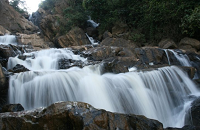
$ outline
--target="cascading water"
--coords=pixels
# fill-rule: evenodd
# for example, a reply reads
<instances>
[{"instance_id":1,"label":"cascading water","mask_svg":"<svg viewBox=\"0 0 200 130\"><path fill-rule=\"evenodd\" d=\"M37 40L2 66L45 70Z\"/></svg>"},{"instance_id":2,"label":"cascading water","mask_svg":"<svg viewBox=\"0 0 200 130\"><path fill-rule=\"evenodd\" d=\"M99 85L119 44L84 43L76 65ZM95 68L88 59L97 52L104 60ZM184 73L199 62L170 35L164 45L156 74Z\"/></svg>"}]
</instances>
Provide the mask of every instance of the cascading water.
<instances>
[{"instance_id":1,"label":"cascading water","mask_svg":"<svg viewBox=\"0 0 200 130\"><path fill-rule=\"evenodd\" d=\"M185 66L192 67L193 66L194 67L191 63L191 62L188 56L186 55L188 54L184 54L179 50L174 50L176 51L169 49L164 49L165 52L168 60L169 65L171 65L170 59L168 53L168 51L172 53L176 59L177 59L181 66ZM195 72L194 79L199 79L199 77L200 75L199 75L196 73ZM196 58L199 60L197 56Z\"/></svg>"},{"instance_id":2,"label":"cascading water","mask_svg":"<svg viewBox=\"0 0 200 130\"><path fill-rule=\"evenodd\" d=\"M51 49L49 50L44 50L39 52L29 53L30 55L35 54L34 58L23 61L16 60L18 57L9 59L9 64L22 64L29 68L31 71L15 74L10 77L9 96L9 103L21 103L26 109L30 109L47 106L58 101L79 101L88 103L97 108L105 109L112 112L129 113L144 115L149 118L157 119L163 123L165 127L182 127L184 124L184 116L192 101L191 95L200 96L200 93L193 82L186 76L184 72L177 67L173 66L160 68L156 70L148 71L135 71L117 74L110 74L110 73L101 75L100 68L99 70L100 65L91 66L87 66L83 68L73 67L66 70L56 70L57 68L51 66L56 66L57 62L53 60L61 57L67 53L71 55L69 58L81 60L79 59L85 60L78 56L74 56L70 50ZM48 61L46 60L47 56L54 58L48 58ZM38 58L42 58L39 61ZM39 69L37 65L40 65Z\"/></svg>"},{"instance_id":3,"label":"cascading water","mask_svg":"<svg viewBox=\"0 0 200 130\"><path fill-rule=\"evenodd\" d=\"M16 45L17 45L16 39L15 35L3 35L5 36L0 36L0 44L7 45L11 44Z\"/></svg>"},{"instance_id":4,"label":"cascading water","mask_svg":"<svg viewBox=\"0 0 200 130\"><path fill-rule=\"evenodd\" d=\"M17 57L10 57L9 59L7 68L10 69L11 69L17 65L17 64L21 64L22 65L30 70L55 70L59 69L58 66L58 60L63 58L67 59L80 60L84 62L86 61L86 59L78 55L74 55L74 53L68 49L51 49L47 50L43 50L35 52L27 53L23 54L28 57L25 59L27 60L22 60Z\"/></svg>"}]
</instances>

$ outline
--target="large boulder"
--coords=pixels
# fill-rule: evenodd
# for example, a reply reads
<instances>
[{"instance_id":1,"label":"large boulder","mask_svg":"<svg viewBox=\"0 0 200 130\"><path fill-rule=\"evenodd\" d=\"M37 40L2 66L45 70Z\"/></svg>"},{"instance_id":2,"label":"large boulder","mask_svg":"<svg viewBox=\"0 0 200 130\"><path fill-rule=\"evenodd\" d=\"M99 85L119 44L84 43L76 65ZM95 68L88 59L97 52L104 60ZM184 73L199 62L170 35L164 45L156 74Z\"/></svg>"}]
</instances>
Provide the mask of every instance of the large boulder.
<instances>
[{"instance_id":1,"label":"large boulder","mask_svg":"<svg viewBox=\"0 0 200 130\"><path fill-rule=\"evenodd\" d=\"M194 52L196 52L200 51L200 41L198 41L198 40L186 37L187 38L184 38L180 41L179 46L180 49L186 50Z\"/></svg>"},{"instance_id":2,"label":"large boulder","mask_svg":"<svg viewBox=\"0 0 200 130\"><path fill-rule=\"evenodd\" d=\"M46 40L40 35L36 33L32 34L28 34L30 35L26 34L18 34L17 38L17 42L20 44L25 45L30 45L34 48L33 49L37 50L51 48L49 47L54 47L53 43L48 41L44 41Z\"/></svg>"},{"instance_id":3,"label":"large boulder","mask_svg":"<svg viewBox=\"0 0 200 130\"><path fill-rule=\"evenodd\" d=\"M11 113L4 113L0 114L0 129L6 129L13 130L11 129L20 130L24 130L47 129L52 130L57 129L62 130L66 129L73 130L97 130L108 129L115 130L113 129L126 130L131 130L129 129L138 130L163 130L163 125L159 122L155 120L149 119L143 116L135 115L130 115L114 113L109 112L101 109L101 110L96 109L90 105L85 103L77 102L62 102L56 103L48 107L43 109L39 109L32 111L27 111Z\"/></svg>"},{"instance_id":4,"label":"large boulder","mask_svg":"<svg viewBox=\"0 0 200 130\"><path fill-rule=\"evenodd\" d=\"M86 36L84 32L81 28L75 27L66 34L61 36L57 39L57 45L64 48L66 47L75 46L79 46L84 45L91 44L87 37Z\"/></svg>"},{"instance_id":5,"label":"large boulder","mask_svg":"<svg viewBox=\"0 0 200 130\"><path fill-rule=\"evenodd\" d=\"M13 49L12 46L6 45L0 45L0 56L3 58L7 58L8 60L9 57L13 57L17 55Z\"/></svg>"},{"instance_id":6,"label":"large boulder","mask_svg":"<svg viewBox=\"0 0 200 130\"><path fill-rule=\"evenodd\" d=\"M31 22L26 19L12 7L9 4L8 0L1 0L0 3L0 25L2 26L9 31L13 33L18 33L16 32L25 33L30 33L38 31L38 28L31 23Z\"/></svg>"},{"instance_id":7,"label":"large boulder","mask_svg":"<svg viewBox=\"0 0 200 130\"><path fill-rule=\"evenodd\" d=\"M164 39L160 41L158 45L160 48L167 49L176 49L177 47L177 46L173 40L171 39Z\"/></svg>"}]
</instances>

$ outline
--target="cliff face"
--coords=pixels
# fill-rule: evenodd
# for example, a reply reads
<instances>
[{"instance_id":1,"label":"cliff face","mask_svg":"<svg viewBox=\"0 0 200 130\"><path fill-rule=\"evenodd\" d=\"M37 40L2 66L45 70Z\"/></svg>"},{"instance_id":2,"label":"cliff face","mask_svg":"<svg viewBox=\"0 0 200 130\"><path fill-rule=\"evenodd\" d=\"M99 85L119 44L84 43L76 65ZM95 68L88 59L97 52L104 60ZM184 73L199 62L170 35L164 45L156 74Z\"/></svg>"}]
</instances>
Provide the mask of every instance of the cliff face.
<instances>
[{"instance_id":1,"label":"cliff face","mask_svg":"<svg viewBox=\"0 0 200 130\"><path fill-rule=\"evenodd\" d=\"M2 26L6 29L12 33L24 33L28 34L33 33L38 31L38 28L31 23L31 22L26 19L19 13L12 8L9 4L8 0L1 0L0 3L0 26Z\"/></svg>"}]
</instances>

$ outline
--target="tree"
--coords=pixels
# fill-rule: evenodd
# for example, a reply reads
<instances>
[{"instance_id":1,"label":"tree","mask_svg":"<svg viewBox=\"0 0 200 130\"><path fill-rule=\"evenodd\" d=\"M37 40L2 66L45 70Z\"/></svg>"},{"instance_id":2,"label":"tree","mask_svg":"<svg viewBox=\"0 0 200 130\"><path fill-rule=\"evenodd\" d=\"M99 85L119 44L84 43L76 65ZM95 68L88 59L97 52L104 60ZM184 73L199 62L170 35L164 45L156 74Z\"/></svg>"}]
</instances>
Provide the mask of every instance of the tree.
<instances>
[{"instance_id":1,"label":"tree","mask_svg":"<svg viewBox=\"0 0 200 130\"><path fill-rule=\"evenodd\" d=\"M9 3L14 9L20 13L28 12L27 11L26 2L23 0L11 0Z\"/></svg>"}]
</instances>

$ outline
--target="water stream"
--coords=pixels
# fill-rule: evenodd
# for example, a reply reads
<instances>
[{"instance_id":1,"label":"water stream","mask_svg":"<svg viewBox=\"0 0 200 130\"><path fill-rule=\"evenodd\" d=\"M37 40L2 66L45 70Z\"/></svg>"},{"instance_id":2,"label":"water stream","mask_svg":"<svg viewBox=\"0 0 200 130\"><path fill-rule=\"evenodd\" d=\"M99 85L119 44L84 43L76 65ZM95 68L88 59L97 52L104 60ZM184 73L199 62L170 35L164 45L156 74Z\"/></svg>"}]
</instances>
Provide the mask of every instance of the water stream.
<instances>
[{"instance_id":1,"label":"water stream","mask_svg":"<svg viewBox=\"0 0 200 130\"><path fill-rule=\"evenodd\" d=\"M32 109L40 107L45 107L55 102L62 101L77 101L89 103L96 108L104 109L113 112L144 115L146 117L158 120L163 123L164 127L180 127L184 126L184 121L186 113L189 108L191 103L195 99L190 97L196 97L200 96L200 92L195 85L182 70L175 66L159 68L151 71L139 71L135 69L131 69L131 72L116 74L109 73L101 75L101 65L93 65L82 68L74 67L67 69L59 70L58 65L58 59L62 58L76 60L80 60L87 63L87 59L74 54L68 49L49 49L25 54L27 56L26 60L22 60L17 57L10 58L8 62L8 68L13 68L16 64L20 64L31 70L29 71L16 74L10 77L9 85L9 103L19 103L23 105L25 109Z\"/></svg>"}]
</instances>

